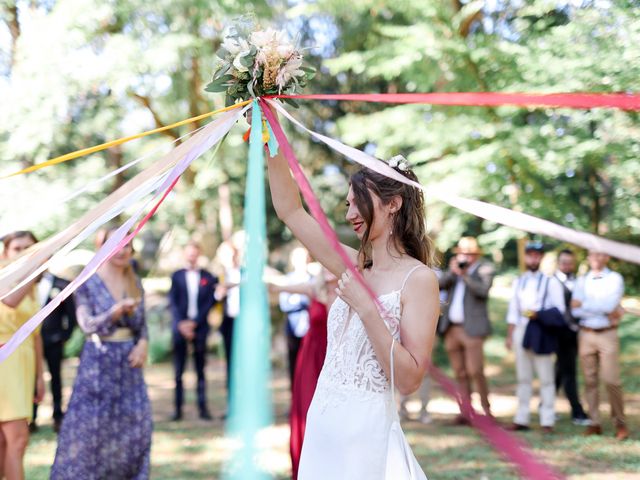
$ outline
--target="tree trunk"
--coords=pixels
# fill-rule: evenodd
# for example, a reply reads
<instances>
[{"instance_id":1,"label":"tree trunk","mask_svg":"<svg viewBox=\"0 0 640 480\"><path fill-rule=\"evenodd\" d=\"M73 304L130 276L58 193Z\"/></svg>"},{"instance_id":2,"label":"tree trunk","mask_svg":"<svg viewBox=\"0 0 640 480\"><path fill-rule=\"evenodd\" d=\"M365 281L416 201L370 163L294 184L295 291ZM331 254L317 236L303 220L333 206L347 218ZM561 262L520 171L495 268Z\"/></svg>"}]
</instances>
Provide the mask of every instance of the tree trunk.
<instances>
[{"instance_id":1,"label":"tree trunk","mask_svg":"<svg viewBox=\"0 0 640 480\"><path fill-rule=\"evenodd\" d=\"M5 6L8 18L7 25L11 37L10 56L10 72L12 71L16 63L17 49L17 43L21 33L21 27L19 21L17 3L14 2L6 7Z\"/></svg>"}]
</instances>

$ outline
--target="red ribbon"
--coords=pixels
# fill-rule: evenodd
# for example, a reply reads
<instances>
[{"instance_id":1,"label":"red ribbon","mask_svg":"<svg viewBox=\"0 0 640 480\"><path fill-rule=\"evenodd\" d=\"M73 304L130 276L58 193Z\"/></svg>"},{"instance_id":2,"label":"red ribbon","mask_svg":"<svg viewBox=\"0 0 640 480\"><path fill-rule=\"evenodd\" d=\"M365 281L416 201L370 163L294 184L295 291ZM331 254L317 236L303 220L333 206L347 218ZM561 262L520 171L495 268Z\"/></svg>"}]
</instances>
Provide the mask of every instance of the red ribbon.
<instances>
[{"instance_id":1,"label":"red ribbon","mask_svg":"<svg viewBox=\"0 0 640 480\"><path fill-rule=\"evenodd\" d=\"M499 106L504 105L538 107L562 107L578 109L603 108L614 108L633 111L640 110L640 94L630 93L565 93L543 94L520 93L480 92L446 92L442 93L409 93L387 94L382 93L366 94L320 94L298 95L274 95L266 98L289 98L299 100L328 100L407 104L414 103L457 106Z\"/></svg>"},{"instance_id":2,"label":"red ribbon","mask_svg":"<svg viewBox=\"0 0 640 480\"><path fill-rule=\"evenodd\" d=\"M281 149L287 161L302 194L313 216L319 224L321 229L346 266L354 275L358 282L362 284L374 301L382 314L382 308L375 294L362 275L353 263L340 242L336 233L331 226L300 165L283 131L277 118L273 113L266 102L261 98L260 103L262 111L267 119Z\"/></svg>"},{"instance_id":3,"label":"red ribbon","mask_svg":"<svg viewBox=\"0 0 640 480\"><path fill-rule=\"evenodd\" d=\"M463 414L507 460L516 465L524 477L534 480L543 479L562 479L563 477L539 461L527 451L525 444L514 436L501 428L490 418L476 413L468 400L462 396L456 384L433 365L429 368L434 378L448 394L456 398L460 405ZM301 193L305 200L313 216L319 224L326 237L341 257L347 268L355 274L358 281L365 287L368 294L374 301L384 316L384 311L375 294L352 262L350 258L343 248L336 233L332 228L286 137L277 119L264 100L260 99L262 109L267 119L297 182Z\"/></svg>"},{"instance_id":4,"label":"red ribbon","mask_svg":"<svg viewBox=\"0 0 640 480\"><path fill-rule=\"evenodd\" d=\"M478 414L471 404L468 398L462 395L456 383L449 378L437 367L431 365L430 373L443 390L457 401L463 416L468 419L472 426L479 431L494 448L499 453L508 461L516 466L523 478L534 480L544 479L553 480L560 480L566 478L552 469L547 465L537 460L535 456L530 453L527 444L519 438L502 428L490 417Z\"/></svg>"}]
</instances>

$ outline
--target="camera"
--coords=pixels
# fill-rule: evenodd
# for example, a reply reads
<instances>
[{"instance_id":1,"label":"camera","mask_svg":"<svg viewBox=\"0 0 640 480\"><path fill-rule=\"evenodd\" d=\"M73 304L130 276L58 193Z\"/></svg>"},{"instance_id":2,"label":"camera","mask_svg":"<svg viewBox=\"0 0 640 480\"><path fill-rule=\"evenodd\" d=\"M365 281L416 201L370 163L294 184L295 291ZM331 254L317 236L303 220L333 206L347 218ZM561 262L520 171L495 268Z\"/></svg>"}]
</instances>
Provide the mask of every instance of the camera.
<instances>
[{"instance_id":1,"label":"camera","mask_svg":"<svg viewBox=\"0 0 640 480\"><path fill-rule=\"evenodd\" d=\"M466 269L469 265L469 262L467 261L458 261L457 263L458 267L462 270Z\"/></svg>"}]
</instances>

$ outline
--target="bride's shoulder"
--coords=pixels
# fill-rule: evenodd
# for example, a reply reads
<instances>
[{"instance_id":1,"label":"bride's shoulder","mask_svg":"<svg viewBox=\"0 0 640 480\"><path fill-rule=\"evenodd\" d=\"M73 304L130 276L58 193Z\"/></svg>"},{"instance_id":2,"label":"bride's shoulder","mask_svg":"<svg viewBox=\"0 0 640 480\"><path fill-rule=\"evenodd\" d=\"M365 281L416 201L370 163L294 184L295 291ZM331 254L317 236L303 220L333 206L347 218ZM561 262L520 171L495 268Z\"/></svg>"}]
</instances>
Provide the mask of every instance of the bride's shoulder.
<instances>
[{"instance_id":1,"label":"bride's shoulder","mask_svg":"<svg viewBox=\"0 0 640 480\"><path fill-rule=\"evenodd\" d=\"M438 280L435 271L430 267L416 260L416 261L408 264L406 270L407 272L403 284L403 292L410 295L413 293L420 294L424 294L425 289L430 290L434 288L438 289Z\"/></svg>"}]
</instances>

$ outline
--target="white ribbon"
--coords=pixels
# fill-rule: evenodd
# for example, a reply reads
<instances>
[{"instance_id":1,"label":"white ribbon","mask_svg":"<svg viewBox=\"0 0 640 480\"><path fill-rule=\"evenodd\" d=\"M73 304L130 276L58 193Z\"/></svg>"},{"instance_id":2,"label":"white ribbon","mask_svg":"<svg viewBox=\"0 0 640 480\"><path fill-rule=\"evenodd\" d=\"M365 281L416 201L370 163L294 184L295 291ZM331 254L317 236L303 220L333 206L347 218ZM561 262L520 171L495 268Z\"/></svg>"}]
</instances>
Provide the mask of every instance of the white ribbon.
<instances>
[{"instance_id":1,"label":"white ribbon","mask_svg":"<svg viewBox=\"0 0 640 480\"><path fill-rule=\"evenodd\" d=\"M451 194L440 188L431 187L427 190L424 186L407 178L383 162L355 148L346 145L336 140L308 129L293 117L276 101L267 99L268 103L289 120L315 138L326 144L349 159L361 165L400 182L416 187L450 205L464 211L499 224L536 234L544 235L577 245L590 250L595 250L632 263L640 264L640 247L611 240L592 234L575 230L534 216L477 200L468 199Z\"/></svg>"}]
</instances>

